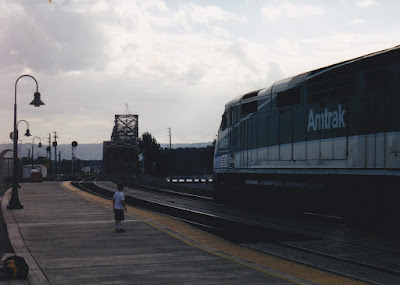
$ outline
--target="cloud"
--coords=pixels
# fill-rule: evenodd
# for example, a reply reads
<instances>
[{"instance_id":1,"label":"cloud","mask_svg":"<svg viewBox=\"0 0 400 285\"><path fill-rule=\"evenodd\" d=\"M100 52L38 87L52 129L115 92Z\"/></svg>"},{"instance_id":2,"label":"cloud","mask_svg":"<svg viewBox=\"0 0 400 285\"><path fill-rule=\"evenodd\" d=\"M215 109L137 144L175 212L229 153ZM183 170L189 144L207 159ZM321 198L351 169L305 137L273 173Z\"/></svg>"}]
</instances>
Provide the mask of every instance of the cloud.
<instances>
[{"instance_id":1,"label":"cloud","mask_svg":"<svg viewBox=\"0 0 400 285\"><path fill-rule=\"evenodd\" d=\"M283 17L289 18L291 19L303 17L320 16L324 15L325 12L323 8L319 6L307 4L295 3L286 2L286 3L279 5L272 5L261 8L260 12L262 17L263 17L270 21L276 21Z\"/></svg>"},{"instance_id":2,"label":"cloud","mask_svg":"<svg viewBox=\"0 0 400 285\"><path fill-rule=\"evenodd\" d=\"M226 29L220 26L214 26L213 31L213 33L216 37L221 38L229 38L231 35L231 33Z\"/></svg>"},{"instance_id":3,"label":"cloud","mask_svg":"<svg viewBox=\"0 0 400 285\"><path fill-rule=\"evenodd\" d=\"M368 8L372 6L373 6L381 4L377 1L373 0L360 0L362 1L358 1L354 3L354 5L362 8Z\"/></svg>"},{"instance_id":4,"label":"cloud","mask_svg":"<svg viewBox=\"0 0 400 285\"><path fill-rule=\"evenodd\" d=\"M202 6L195 4L184 4L181 8L185 13L190 20L196 23L202 24L206 24L218 22L229 21L241 21L244 19L234 13L229 12L219 7L211 5Z\"/></svg>"},{"instance_id":5,"label":"cloud","mask_svg":"<svg viewBox=\"0 0 400 285\"><path fill-rule=\"evenodd\" d=\"M365 20L361 19L352 19L354 20L350 21L350 24L354 25L358 25L366 23L365 22Z\"/></svg>"},{"instance_id":6,"label":"cloud","mask_svg":"<svg viewBox=\"0 0 400 285\"><path fill-rule=\"evenodd\" d=\"M147 0L145 1L140 1L140 6L147 10L150 9L152 9L157 10L163 12L167 12L170 10L165 2L166 1L158 0Z\"/></svg>"},{"instance_id":7,"label":"cloud","mask_svg":"<svg viewBox=\"0 0 400 285\"><path fill-rule=\"evenodd\" d=\"M2 62L4 72L14 66L13 70L17 72L22 69L29 69L46 74L80 74L93 71L102 71L112 76L127 76L133 78L149 77L167 78L171 80L182 80L190 84L194 84L203 78L211 67L213 55L225 58L216 48L224 41L218 39L222 35L229 40L230 33L221 24L244 21L243 17L215 5L184 4L171 11L164 1L155 0L140 2L119 0L112 1L100 0L95 2L66 1L43 5L33 3L4 5L5 10L0 15L0 23L5 28L0 31ZM194 25L201 27L198 31L194 31ZM171 27L173 30L165 31L165 27ZM190 35L185 31L193 30ZM25 45L27 41L33 45ZM26 29L19 29L25 25Z\"/></svg>"},{"instance_id":8,"label":"cloud","mask_svg":"<svg viewBox=\"0 0 400 285\"><path fill-rule=\"evenodd\" d=\"M82 1L78 1L81 2L77 5L76 0L71 2L70 6L67 6L70 10L71 11L78 14L96 14L108 11L110 7L108 2L105 0L99 0L96 2L91 2L93 3ZM61 3L64 5L67 3ZM74 6L74 1L75 3L75 5Z\"/></svg>"},{"instance_id":9,"label":"cloud","mask_svg":"<svg viewBox=\"0 0 400 285\"><path fill-rule=\"evenodd\" d=\"M303 50L310 52L302 53L302 59L304 66L302 71L307 71L354 58L377 51L392 47L397 44L396 40L378 33L341 32L341 33L329 34L318 37L302 39L300 42Z\"/></svg>"},{"instance_id":10,"label":"cloud","mask_svg":"<svg viewBox=\"0 0 400 285\"><path fill-rule=\"evenodd\" d=\"M92 68L96 68L102 65L103 52L102 47L105 40L102 33L99 33L97 27L87 15L71 12L71 9L65 9L53 8L52 5L41 5L28 3L31 5L5 5L0 16L0 25L3 27L0 32L0 51L2 62L0 69L15 71L27 68L42 72L48 72L52 73L73 70L83 70Z\"/></svg>"},{"instance_id":11,"label":"cloud","mask_svg":"<svg viewBox=\"0 0 400 285\"><path fill-rule=\"evenodd\" d=\"M159 15L149 15L149 19L154 26L160 28L180 28L186 31L192 31L196 28L206 28L213 29L214 25L225 23L238 22L242 22L246 21L245 17L236 14L225 10L220 7L213 5L202 6L197 4L189 3L191 4L182 4L175 11L166 10L170 13L166 13Z\"/></svg>"}]
</instances>

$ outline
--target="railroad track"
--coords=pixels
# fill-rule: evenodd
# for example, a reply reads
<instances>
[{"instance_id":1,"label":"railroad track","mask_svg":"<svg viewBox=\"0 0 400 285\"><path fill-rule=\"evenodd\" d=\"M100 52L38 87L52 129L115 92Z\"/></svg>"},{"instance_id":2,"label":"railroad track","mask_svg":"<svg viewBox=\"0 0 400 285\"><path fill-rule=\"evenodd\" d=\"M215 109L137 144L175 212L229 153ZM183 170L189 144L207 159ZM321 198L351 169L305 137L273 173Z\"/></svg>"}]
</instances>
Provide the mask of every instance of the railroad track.
<instances>
[{"instance_id":1,"label":"railroad track","mask_svg":"<svg viewBox=\"0 0 400 285\"><path fill-rule=\"evenodd\" d=\"M225 214L208 211L203 209L195 208L186 205L144 196L136 193L134 194L125 191L125 200L127 204L143 208L180 219L184 221L212 232L224 238L238 242L245 240L250 240L254 241L260 239L264 236L269 236L270 239L275 240L282 238L284 236L293 236L294 234L283 229L275 230L277 229L266 228L256 221L250 221L240 217L236 217ZM112 187L103 184L97 179L88 178L82 181L74 182L73 185L92 193L106 198L111 199L116 189ZM304 239L312 239L304 234L296 234L296 238L292 237L291 239L301 238ZM160 190L156 192L161 192L168 197L174 192ZM198 197L193 197L193 195L184 195L185 199L194 198L198 201Z\"/></svg>"},{"instance_id":2,"label":"railroad track","mask_svg":"<svg viewBox=\"0 0 400 285\"><path fill-rule=\"evenodd\" d=\"M142 182L128 181L127 187L131 186L137 188L155 193L161 193L166 195L171 194L169 195L177 196L204 201L208 201L209 202L213 201L212 192L211 190L188 187L183 187L179 185L174 185L174 187L168 187L167 189L165 184L159 185L147 185Z\"/></svg>"},{"instance_id":3,"label":"railroad track","mask_svg":"<svg viewBox=\"0 0 400 285\"><path fill-rule=\"evenodd\" d=\"M143 191L150 191L153 195L145 195L135 192L125 191L127 204L146 209L176 218L217 235L225 239L259 250L267 251L259 245L268 243L268 253L290 259L294 258L281 253L283 248L298 252L298 258L295 253L294 261L308 263L307 259L314 256L320 257L347 265L359 268L360 272L368 270L375 276L385 275L400 280L400 266L388 267L384 263L368 262L343 254L337 254L315 248L312 244L324 243L328 246L334 244L335 248L341 247L345 250L357 250L366 254L383 256L387 255L400 261L400 248L395 245L383 243L377 244L363 239L355 235L340 236L340 233L328 233L318 229L312 229L300 226L288 225L254 219L241 216L237 216L219 211L190 206L185 201L194 200L209 204L213 202L210 197L203 199L191 194L187 195L179 191L169 190L165 191L152 186L143 185L139 188ZM93 178L72 183L76 186L86 191L111 199L116 189L111 185L107 185L98 178ZM364 279L363 272L360 276L352 276L373 284L382 284L377 281ZM171 199L176 196L180 197L181 203ZM307 258L301 259L306 254ZM308 265L319 267L315 264Z\"/></svg>"}]
</instances>

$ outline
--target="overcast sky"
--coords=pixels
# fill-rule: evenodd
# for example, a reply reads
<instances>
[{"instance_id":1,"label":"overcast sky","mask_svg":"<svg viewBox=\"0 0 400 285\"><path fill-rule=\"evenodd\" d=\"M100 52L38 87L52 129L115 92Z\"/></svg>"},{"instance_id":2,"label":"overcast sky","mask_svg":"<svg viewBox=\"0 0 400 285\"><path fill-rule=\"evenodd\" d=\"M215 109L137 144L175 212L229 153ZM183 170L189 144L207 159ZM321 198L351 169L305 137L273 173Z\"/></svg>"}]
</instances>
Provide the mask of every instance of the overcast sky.
<instances>
[{"instance_id":1,"label":"overcast sky","mask_svg":"<svg viewBox=\"0 0 400 285\"><path fill-rule=\"evenodd\" d=\"M80 143L100 143L110 139L115 114L139 114L139 134L147 131L153 134L159 143L168 143L168 127L172 129L172 143L191 143L212 141L216 135L225 103L238 95L268 86L277 80L341 61L398 45L400 1L368 0L300 0L277 1L273 0L179 1L145 0L141 1L125 0L0 0L0 143L11 143L9 135L13 128L14 87L16 79L23 74L30 74L37 79L45 106L38 108L29 105L36 90L34 81L29 78L19 80L17 89L18 119L28 120L32 135L41 137L47 143L48 134L57 130L59 143L70 144L74 139ZM26 127L22 121L19 125L20 134ZM23 137L23 142L32 142L32 138Z\"/></svg>"}]
</instances>

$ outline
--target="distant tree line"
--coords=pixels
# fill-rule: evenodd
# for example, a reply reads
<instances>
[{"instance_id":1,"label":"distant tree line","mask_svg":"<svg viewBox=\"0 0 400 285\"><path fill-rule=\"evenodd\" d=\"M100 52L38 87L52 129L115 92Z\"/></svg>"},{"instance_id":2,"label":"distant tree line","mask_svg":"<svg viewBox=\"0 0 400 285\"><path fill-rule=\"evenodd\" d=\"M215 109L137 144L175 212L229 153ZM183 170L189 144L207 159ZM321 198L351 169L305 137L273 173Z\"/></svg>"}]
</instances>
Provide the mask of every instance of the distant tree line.
<instances>
[{"instance_id":1,"label":"distant tree line","mask_svg":"<svg viewBox=\"0 0 400 285\"><path fill-rule=\"evenodd\" d=\"M155 139L150 133L145 132L139 140L139 151L141 154L139 165L140 165L144 174L164 177L169 176L183 176L212 174L213 170L213 157L215 145L215 141L207 147L201 148L182 148L172 149L166 148L162 149Z\"/></svg>"}]
</instances>

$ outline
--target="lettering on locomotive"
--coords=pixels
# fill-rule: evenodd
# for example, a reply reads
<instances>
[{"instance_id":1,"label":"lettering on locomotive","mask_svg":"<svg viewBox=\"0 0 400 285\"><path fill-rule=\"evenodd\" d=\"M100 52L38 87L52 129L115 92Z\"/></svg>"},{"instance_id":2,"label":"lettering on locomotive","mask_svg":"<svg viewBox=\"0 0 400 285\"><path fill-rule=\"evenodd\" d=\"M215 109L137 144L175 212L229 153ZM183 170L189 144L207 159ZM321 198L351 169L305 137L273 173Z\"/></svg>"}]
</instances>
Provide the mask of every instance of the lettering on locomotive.
<instances>
[{"instance_id":1,"label":"lettering on locomotive","mask_svg":"<svg viewBox=\"0 0 400 285\"><path fill-rule=\"evenodd\" d=\"M314 115L312 108L309 112L307 132L314 131L327 130L333 128L341 128L346 127L344 116L345 116L346 110L343 109L340 103L337 111L328 111L326 107L324 111L320 113Z\"/></svg>"}]
</instances>

